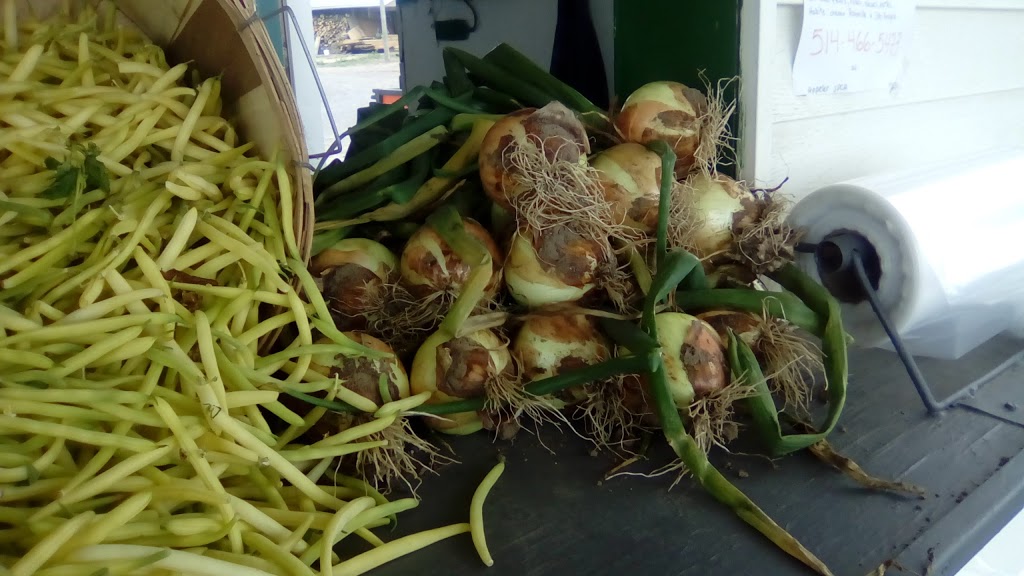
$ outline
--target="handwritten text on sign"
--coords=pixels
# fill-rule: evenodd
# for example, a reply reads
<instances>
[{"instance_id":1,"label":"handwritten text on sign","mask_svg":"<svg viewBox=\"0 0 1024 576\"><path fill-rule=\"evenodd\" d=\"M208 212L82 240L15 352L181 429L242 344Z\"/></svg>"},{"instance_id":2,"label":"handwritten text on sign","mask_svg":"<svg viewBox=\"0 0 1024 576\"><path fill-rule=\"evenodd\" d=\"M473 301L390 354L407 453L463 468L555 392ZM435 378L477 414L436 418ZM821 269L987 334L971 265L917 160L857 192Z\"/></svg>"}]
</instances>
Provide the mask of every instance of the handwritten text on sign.
<instances>
[{"instance_id":1,"label":"handwritten text on sign","mask_svg":"<svg viewBox=\"0 0 1024 576\"><path fill-rule=\"evenodd\" d=\"M798 95L894 89L898 83L903 59L909 45L915 0L804 0L803 22L793 70L793 88Z\"/></svg>"}]
</instances>

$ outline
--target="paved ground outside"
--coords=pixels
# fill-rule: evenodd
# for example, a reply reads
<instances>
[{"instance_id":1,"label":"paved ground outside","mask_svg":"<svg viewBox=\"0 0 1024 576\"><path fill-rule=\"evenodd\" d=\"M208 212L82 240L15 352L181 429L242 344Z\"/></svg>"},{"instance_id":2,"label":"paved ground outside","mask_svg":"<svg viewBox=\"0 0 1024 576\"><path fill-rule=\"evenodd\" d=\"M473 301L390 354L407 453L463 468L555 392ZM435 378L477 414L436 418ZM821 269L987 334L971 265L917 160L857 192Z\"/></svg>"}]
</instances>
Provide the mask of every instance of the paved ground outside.
<instances>
[{"instance_id":1,"label":"paved ground outside","mask_svg":"<svg viewBox=\"0 0 1024 576\"><path fill-rule=\"evenodd\" d=\"M318 72L328 98L339 133L345 130L356 122L356 110L367 105L373 98L373 89L399 89L399 64L396 55L390 63L353 64L337 66L318 66ZM325 109L322 113L325 139L323 149L315 152L324 152L334 139ZM347 148L348 139L342 141L343 152Z\"/></svg>"}]
</instances>

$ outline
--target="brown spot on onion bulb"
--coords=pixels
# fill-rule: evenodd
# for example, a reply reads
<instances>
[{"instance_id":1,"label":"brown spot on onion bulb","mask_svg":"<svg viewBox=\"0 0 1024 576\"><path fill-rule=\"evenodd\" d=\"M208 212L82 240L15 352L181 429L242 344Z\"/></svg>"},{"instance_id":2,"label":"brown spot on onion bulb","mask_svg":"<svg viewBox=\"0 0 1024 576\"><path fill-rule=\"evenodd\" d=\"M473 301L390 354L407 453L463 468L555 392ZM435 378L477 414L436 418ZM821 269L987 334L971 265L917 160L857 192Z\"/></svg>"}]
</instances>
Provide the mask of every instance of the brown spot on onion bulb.
<instances>
[{"instance_id":1,"label":"brown spot on onion bulb","mask_svg":"<svg viewBox=\"0 0 1024 576\"><path fill-rule=\"evenodd\" d=\"M615 222L627 225L645 234L653 234L657 229L662 169L660 157L643 145L633 142L626 142L607 149L593 158L591 164L599 173L599 178L605 197L613 206L613 217Z\"/></svg>"},{"instance_id":2,"label":"brown spot on onion bulb","mask_svg":"<svg viewBox=\"0 0 1024 576\"><path fill-rule=\"evenodd\" d=\"M538 314L527 316L512 343L512 355L517 359L525 381L532 382L606 361L611 356L610 345L591 318L582 314ZM587 394L583 387L576 387L559 394L558 398L563 405L577 402L585 398Z\"/></svg>"},{"instance_id":3,"label":"brown spot on onion bulb","mask_svg":"<svg viewBox=\"0 0 1024 576\"><path fill-rule=\"evenodd\" d=\"M363 329L367 327L367 317L372 315L383 299L382 293L397 274L398 261L394 254L383 245L372 240L360 238L350 238L341 241L320 253L311 260L309 268L312 275L321 280L323 294L332 312L337 327L342 330Z\"/></svg>"},{"instance_id":4,"label":"brown spot on onion bulb","mask_svg":"<svg viewBox=\"0 0 1024 576\"><path fill-rule=\"evenodd\" d=\"M516 302L531 308L554 303L577 302L595 288L599 279L600 271L607 261L604 248L599 241L586 238L568 228L553 228L542 232L523 227L512 240L504 272L506 286Z\"/></svg>"},{"instance_id":5,"label":"brown spot on onion bulb","mask_svg":"<svg viewBox=\"0 0 1024 576\"><path fill-rule=\"evenodd\" d=\"M442 293L457 295L468 278L472 266L461 259L430 225L422 225L406 243L401 256L400 269L403 282L414 296L422 298ZM475 220L464 218L463 223L465 230L484 245L491 255L493 272L484 296L489 299L494 297L500 285L502 277L502 254L489 232Z\"/></svg>"},{"instance_id":6,"label":"brown spot on onion bulb","mask_svg":"<svg viewBox=\"0 0 1024 576\"><path fill-rule=\"evenodd\" d=\"M526 108L507 114L493 125L483 139L478 159L480 180L486 193L495 202L507 209L512 209L512 198L525 191L520 181L518 172L511 164L511 157L517 148L525 147L536 149L550 162L585 163L590 150L587 134L582 124L570 109L556 101L541 108Z\"/></svg>"},{"instance_id":7,"label":"brown spot on onion bulb","mask_svg":"<svg viewBox=\"0 0 1024 576\"><path fill-rule=\"evenodd\" d=\"M626 140L642 144L657 140L665 141L672 147L677 156L675 171L677 178L686 177L695 163L695 154L699 145L701 121L707 106L706 98L701 91L677 82L660 81L645 84L628 96L615 120L616 127Z\"/></svg>"}]
</instances>

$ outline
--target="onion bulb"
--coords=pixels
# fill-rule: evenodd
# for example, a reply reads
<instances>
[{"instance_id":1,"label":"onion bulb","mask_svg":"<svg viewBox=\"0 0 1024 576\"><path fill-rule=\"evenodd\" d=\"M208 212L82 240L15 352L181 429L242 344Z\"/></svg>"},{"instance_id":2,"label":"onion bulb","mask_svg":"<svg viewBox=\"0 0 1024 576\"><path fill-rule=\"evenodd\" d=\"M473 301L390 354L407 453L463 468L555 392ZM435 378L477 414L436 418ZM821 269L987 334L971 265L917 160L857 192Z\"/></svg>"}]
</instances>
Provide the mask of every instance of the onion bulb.
<instances>
[{"instance_id":1,"label":"onion bulb","mask_svg":"<svg viewBox=\"0 0 1024 576\"><path fill-rule=\"evenodd\" d=\"M749 397L756 393L756 389L740 381L732 381L725 357L725 345L716 330L706 322L684 313L669 312L656 315L656 321L668 385L675 405L686 417L690 433L699 449L706 454L714 446L723 446L738 435L738 427L733 418L733 409L736 401Z\"/></svg>"},{"instance_id":2,"label":"onion bulb","mask_svg":"<svg viewBox=\"0 0 1024 576\"><path fill-rule=\"evenodd\" d=\"M406 371L390 346L377 338L363 332L351 331L343 333L355 343L377 351L383 352L388 355L380 358L370 358L363 356L315 355L310 368L330 378L338 378L342 386L370 400L379 406L384 403L408 397L410 393L410 383Z\"/></svg>"},{"instance_id":3,"label":"onion bulb","mask_svg":"<svg viewBox=\"0 0 1024 576\"><path fill-rule=\"evenodd\" d=\"M784 320L768 316L762 317L745 311L706 311L697 316L714 328L723 339L727 339L730 329L751 348L762 367L770 390L782 398L785 408L806 412L811 398L813 381L824 371L820 349L794 326Z\"/></svg>"},{"instance_id":4,"label":"onion bulb","mask_svg":"<svg viewBox=\"0 0 1024 576\"><path fill-rule=\"evenodd\" d=\"M401 277L405 285L413 295L419 298L426 298L440 293L457 296L471 271L471 263L463 261L430 225L422 225L412 236L406 244L401 255L400 264ZM489 299L495 296L500 285L502 277L502 255L490 233L476 221L468 218L462 218L465 231L482 243L491 255L493 273L485 291L485 297Z\"/></svg>"},{"instance_id":5,"label":"onion bulb","mask_svg":"<svg viewBox=\"0 0 1024 576\"><path fill-rule=\"evenodd\" d=\"M321 280L323 294L333 314L336 325L340 330L362 329L366 327L368 318L378 311L386 298L384 292L394 278L398 263L394 254L383 245L372 240L361 238L348 238L317 254L310 262L310 273Z\"/></svg>"},{"instance_id":6,"label":"onion bulb","mask_svg":"<svg viewBox=\"0 0 1024 576\"><path fill-rule=\"evenodd\" d=\"M644 144L657 140L662 140L669 144L677 156L675 172L677 178L684 178L696 163L695 157L700 141L702 119L707 109L707 99L701 91L677 82L659 81L645 84L628 96L615 120L616 127L627 141Z\"/></svg>"},{"instance_id":7,"label":"onion bulb","mask_svg":"<svg viewBox=\"0 0 1024 576\"><path fill-rule=\"evenodd\" d=\"M526 108L507 114L491 127L482 141L478 159L480 180L487 195L496 203L511 211L516 196L532 188L522 165L517 161L516 154L545 158L548 163L564 163L586 165L586 155L590 153L589 141L583 125L571 110L555 100L542 108Z\"/></svg>"},{"instance_id":8,"label":"onion bulb","mask_svg":"<svg viewBox=\"0 0 1024 576\"><path fill-rule=\"evenodd\" d=\"M516 235L511 242L504 272L505 283L511 295L518 303L531 308L549 304L579 301L597 286L601 271L607 261L604 248L600 242L586 238L566 227L562 227L539 231L524 226Z\"/></svg>"},{"instance_id":9,"label":"onion bulb","mask_svg":"<svg viewBox=\"0 0 1024 576\"><path fill-rule=\"evenodd\" d=\"M723 174L710 175L699 171L691 175L674 193L673 212L670 216L670 234L673 244L688 248L702 259L727 259L739 263L758 274L771 272L792 261L797 235L784 221L785 204L769 194L759 198L744 185Z\"/></svg>"},{"instance_id":10,"label":"onion bulb","mask_svg":"<svg viewBox=\"0 0 1024 576\"><path fill-rule=\"evenodd\" d=\"M415 484L424 468L429 469L433 464L451 462L434 445L417 435L407 417L398 416L392 424L360 438L366 442L383 442L381 446L365 448L352 455L343 456L339 465L345 472L367 480L376 488L386 492L395 482L401 482L411 491L415 492ZM344 334L356 343L389 355L379 358L374 358L325 355L315 355L310 368L324 375L337 379L340 385L380 406L388 402L409 397L411 388L407 373L389 345L369 334L349 331ZM311 444L345 429L375 421L373 414L343 414L329 411L304 435Z\"/></svg>"},{"instance_id":11,"label":"onion bulb","mask_svg":"<svg viewBox=\"0 0 1024 576\"><path fill-rule=\"evenodd\" d=\"M611 357L610 345L591 318L582 314L538 314L527 316L512 343L512 353L518 361L524 380L530 382L547 378L570 371L601 363ZM565 403L574 403L587 397L581 386L567 390L558 398Z\"/></svg>"},{"instance_id":12,"label":"onion bulb","mask_svg":"<svg viewBox=\"0 0 1024 576\"><path fill-rule=\"evenodd\" d=\"M613 217L615 222L627 225L645 234L652 234L657 230L662 172L661 159L656 153L635 142L627 142L611 147L592 158L591 164L599 173L599 178L605 197L613 205Z\"/></svg>"},{"instance_id":13,"label":"onion bulb","mask_svg":"<svg viewBox=\"0 0 1024 576\"><path fill-rule=\"evenodd\" d=\"M727 252L731 249L735 233L745 226L749 226L758 217L758 212L756 198L740 183L724 175L709 176L703 173L696 173L686 180L685 193L692 197L687 201L696 208L696 228L693 234L695 254L703 258Z\"/></svg>"},{"instance_id":14,"label":"onion bulb","mask_svg":"<svg viewBox=\"0 0 1024 576\"><path fill-rule=\"evenodd\" d=\"M687 410L695 399L712 395L726 387L729 381L729 374L725 356L725 347L717 332L707 323L691 315L675 312L663 312L655 316L655 320L670 393L677 408Z\"/></svg>"},{"instance_id":15,"label":"onion bulb","mask_svg":"<svg viewBox=\"0 0 1024 576\"><path fill-rule=\"evenodd\" d=\"M417 351L412 364L410 385L413 393L418 394L429 391L431 396L427 403L440 403L486 396L504 380L510 379L514 371L511 355L505 343L491 330L481 330L449 340L443 332L437 332L427 339ZM480 412L463 412L425 420L429 427L450 434L468 434L478 431L484 427Z\"/></svg>"}]
</instances>

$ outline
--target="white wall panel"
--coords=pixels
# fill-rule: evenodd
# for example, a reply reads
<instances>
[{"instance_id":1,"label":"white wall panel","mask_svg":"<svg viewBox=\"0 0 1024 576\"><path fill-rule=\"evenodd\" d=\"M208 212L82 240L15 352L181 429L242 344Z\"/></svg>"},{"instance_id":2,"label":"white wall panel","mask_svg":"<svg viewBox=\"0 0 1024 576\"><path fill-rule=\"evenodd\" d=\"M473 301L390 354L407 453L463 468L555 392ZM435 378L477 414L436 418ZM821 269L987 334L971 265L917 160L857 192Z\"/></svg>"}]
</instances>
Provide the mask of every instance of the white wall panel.
<instances>
[{"instance_id":1,"label":"white wall panel","mask_svg":"<svg viewBox=\"0 0 1024 576\"><path fill-rule=\"evenodd\" d=\"M795 96L792 89L792 66L802 23L802 2L795 0L762 0L744 9L742 59L744 81L756 78L755 86L747 86L742 113L742 176L761 185L775 185L788 176L786 191L799 198L823 185L847 178L944 159L1003 145L1024 145L1024 0L918 0L912 45L898 90L894 91L807 96Z\"/></svg>"}]
</instances>

